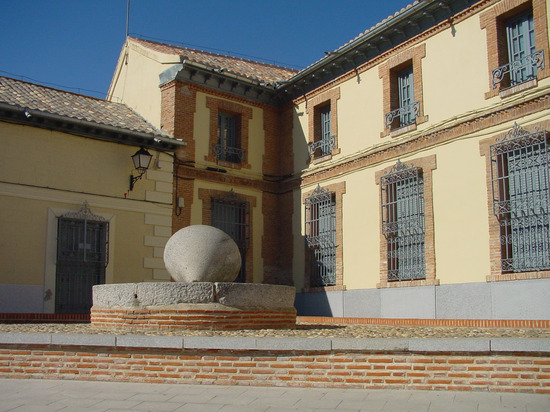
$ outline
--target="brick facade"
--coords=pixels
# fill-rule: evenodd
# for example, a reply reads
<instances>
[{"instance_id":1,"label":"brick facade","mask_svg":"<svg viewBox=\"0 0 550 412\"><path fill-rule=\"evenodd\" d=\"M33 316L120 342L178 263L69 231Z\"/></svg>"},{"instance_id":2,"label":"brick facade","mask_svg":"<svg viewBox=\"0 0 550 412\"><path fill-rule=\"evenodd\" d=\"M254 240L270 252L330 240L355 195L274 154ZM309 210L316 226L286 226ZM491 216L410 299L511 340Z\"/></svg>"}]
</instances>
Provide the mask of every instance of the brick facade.
<instances>
[{"instance_id":1,"label":"brick facade","mask_svg":"<svg viewBox=\"0 0 550 412\"><path fill-rule=\"evenodd\" d=\"M197 217L191 216L192 206L195 201L197 182L205 183L222 184L238 193L240 188L255 189L262 193L262 213L264 230L262 234L262 255L264 259L265 271L264 283L285 284L292 284L291 263L288 259L291 254L291 226L292 204L281 200L289 195L282 193L279 183L283 176L292 172L292 146L283 145L281 141L292 142L292 122L286 129L280 125L284 120L293 118L291 105L286 111L264 104L238 97L189 82L174 80L161 86L162 98L162 126L165 131L186 142L187 146L177 151L174 163L174 202L172 231L175 232L197 220L210 225L210 195L206 194L205 189L200 189L198 198L202 201L202 216ZM217 160L213 157L212 148L217 142L218 124L218 116L220 112L238 115L240 119L239 124L240 146L247 154L244 161L239 164ZM214 166L231 170L251 168L248 155L250 138L258 142L258 136L250 136L249 125L253 115L253 106L262 109L264 134L263 149L262 175L237 175L230 173L222 173L195 166L199 162L216 163ZM208 153L197 154L194 134L196 111L205 109L209 111ZM247 255L247 281L252 281L253 273L254 250L252 240ZM197 107L197 92L206 94L206 106L202 108ZM256 204L256 197L246 196L253 209Z\"/></svg>"}]
</instances>

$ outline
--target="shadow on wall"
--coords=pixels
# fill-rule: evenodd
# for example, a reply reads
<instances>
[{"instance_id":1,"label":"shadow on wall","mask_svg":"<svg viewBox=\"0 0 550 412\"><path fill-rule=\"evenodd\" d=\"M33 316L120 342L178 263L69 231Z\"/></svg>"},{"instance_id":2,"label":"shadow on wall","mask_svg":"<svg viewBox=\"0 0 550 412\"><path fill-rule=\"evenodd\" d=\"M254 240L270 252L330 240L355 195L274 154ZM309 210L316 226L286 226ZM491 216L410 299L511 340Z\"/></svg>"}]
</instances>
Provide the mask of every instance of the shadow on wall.
<instances>
[{"instance_id":1,"label":"shadow on wall","mask_svg":"<svg viewBox=\"0 0 550 412\"><path fill-rule=\"evenodd\" d=\"M312 292L308 293L302 292L296 294L295 303L294 305L297 311L297 316L317 316L330 317L334 316L328 297L326 292Z\"/></svg>"}]
</instances>

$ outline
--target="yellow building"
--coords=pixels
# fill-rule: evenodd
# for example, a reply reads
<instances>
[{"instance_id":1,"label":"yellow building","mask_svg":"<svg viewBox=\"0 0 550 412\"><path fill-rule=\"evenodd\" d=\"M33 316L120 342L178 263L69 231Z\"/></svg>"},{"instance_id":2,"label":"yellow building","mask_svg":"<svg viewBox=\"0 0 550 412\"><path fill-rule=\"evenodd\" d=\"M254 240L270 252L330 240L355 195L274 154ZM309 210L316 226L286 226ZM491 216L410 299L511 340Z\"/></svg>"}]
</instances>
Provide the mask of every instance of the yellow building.
<instances>
[{"instance_id":1,"label":"yellow building","mask_svg":"<svg viewBox=\"0 0 550 412\"><path fill-rule=\"evenodd\" d=\"M296 304L300 314L363 317L546 319L550 316L549 159L547 146L550 115L548 0L449 0L415 2L299 72L246 60L129 37L122 50L107 99L124 102L161 129L189 143L175 153L173 231L188 224L217 224L242 241L246 269L242 281L295 284L298 292Z\"/></svg>"},{"instance_id":2,"label":"yellow building","mask_svg":"<svg viewBox=\"0 0 550 412\"><path fill-rule=\"evenodd\" d=\"M170 280L162 261L163 246L171 233L173 151L183 144L148 123L127 106L0 76L0 132L3 154L0 166L0 313L88 313L91 305L91 288L92 284L162 280ZM132 156L139 150L153 155L148 169L135 170Z\"/></svg>"}]
</instances>

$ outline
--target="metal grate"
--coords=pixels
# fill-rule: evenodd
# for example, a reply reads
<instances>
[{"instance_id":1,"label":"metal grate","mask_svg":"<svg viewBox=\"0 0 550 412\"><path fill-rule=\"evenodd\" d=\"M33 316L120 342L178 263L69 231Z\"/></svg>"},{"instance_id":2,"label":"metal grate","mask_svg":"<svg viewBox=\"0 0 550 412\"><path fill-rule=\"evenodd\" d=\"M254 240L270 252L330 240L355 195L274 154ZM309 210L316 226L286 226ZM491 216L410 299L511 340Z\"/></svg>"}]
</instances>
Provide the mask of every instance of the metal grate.
<instances>
[{"instance_id":1,"label":"metal grate","mask_svg":"<svg viewBox=\"0 0 550 412\"><path fill-rule=\"evenodd\" d=\"M310 282L311 286L322 286L335 285L336 281L336 208L335 197L333 193L318 186L305 201L306 215L306 240L310 253Z\"/></svg>"},{"instance_id":2,"label":"metal grate","mask_svg":"<svg viewBox=\"0 0 550 412\"><path fill-rule=\"evenodd\" d=\"M425 249L424 245L425 237L424 194L422 171L419 167L408 166L398 161L396 165L385 175L381 177L382 232L386 239L387 243L388 281L396 281L420 279L425 279Z\"/></svg>"},{"instance_id":3,"label":"metal grate","mask_svg":"<svg viewBox=\"0 0 550 412\"><path fill-rule=\"evenodd\" d=\"M236 115L224 113L219 113L218 118L218 139L217 143L213 145L212 149L214 157L218 160L236 163L245 162L246 151L240 148L240 143L239 128L240 118Z\"/></svg>"},{"instance_id":4,"label":"metal grate","mask_svg":"<svg viewBox=\"0 0 550 412\"><path fill-rule=\"evenodd\" d=\"M231 191L226 196L214 197L211 200L211 225L224 231L235 241L241 254L241 269L236 280L238 282L246 282L246 258L247 252L250 246L250 206L248 202L240 198Z\"/></svg>"},{"instance_id":5,"label":"metal grate","mask_svg":"<svg viewBox=\"0 0 550 412\"><path fill-rule=\"evenodd\" d=\"M491 171L493 202L493 211L500 224L501 264L503 273L514 272L550 270L550 237L549 210L550 205L548 131L538 131L531 133L515 124L501 141L491 146Z\"/></svg>"},{"instance_id":6,"label":"metal grate","mask_svg":"<svg viewBox=\"0 0 550 412\"><path fill-rule=\"evenodd\" d=\"M68 213L58 218L57 260L56 271L56 313L89 313L92 303L92 285L105 283L105 268L108 262L108 251L109 223L100 216L92 214L86 202L81 209L75 213Z\"/></svg>"}]
</instances>

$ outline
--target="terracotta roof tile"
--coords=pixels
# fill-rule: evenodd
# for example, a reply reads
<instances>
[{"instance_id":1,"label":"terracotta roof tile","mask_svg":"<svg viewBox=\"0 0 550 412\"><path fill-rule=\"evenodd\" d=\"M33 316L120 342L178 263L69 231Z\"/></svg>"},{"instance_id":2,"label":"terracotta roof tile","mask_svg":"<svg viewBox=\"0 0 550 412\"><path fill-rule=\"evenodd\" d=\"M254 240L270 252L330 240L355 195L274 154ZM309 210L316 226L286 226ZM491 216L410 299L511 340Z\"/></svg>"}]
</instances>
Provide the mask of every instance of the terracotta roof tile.
<instances>
[{"instance_id":1,"label":"terracotta roof tile","mask_svg":"<svg viewBox=\"0 0 550 412\"><path fill-rule=\"evenodd\" d=\"M154 135L169 136L148 123L139 115L123 104L111 102L44 86L0 76L0 102L6 103L10 105L62 116L69 118L82 120L98 124Z\"/></svg>"},{"instance_id":2,"label":"terracotta roof tile","mask_svg":"<svg viewBox=\"0 0 550 412\"><path fill-rule=\"evenodd\" d=\"M230 73L254 80L269 83L288 80L299 71L284 67L241 58L213 53L200 50L177 46L141 39L130 37L130 40L160 53L182 55L184 59L210 67L214 69L223 69Z\"/></svg>"}]
</instances>

